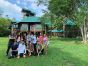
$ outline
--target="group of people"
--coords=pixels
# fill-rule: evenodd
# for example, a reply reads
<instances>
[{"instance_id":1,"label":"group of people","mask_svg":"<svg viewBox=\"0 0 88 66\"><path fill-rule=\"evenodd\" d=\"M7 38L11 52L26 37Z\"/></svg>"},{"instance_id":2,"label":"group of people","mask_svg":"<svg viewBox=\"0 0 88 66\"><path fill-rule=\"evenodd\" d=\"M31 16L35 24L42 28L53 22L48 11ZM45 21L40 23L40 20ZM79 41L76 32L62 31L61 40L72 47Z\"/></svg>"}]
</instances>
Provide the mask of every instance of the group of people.
<instances>
[{"instance_id":1,"label":"group of people","mask_svg":"<svg viewBox=\"0 0 88 66\"><path fill-rule=\"evenodd\" d=\"M31 55L38 56L42 54L47 54L48 46L49 42L48 44L48 38L46 34L42 35L42 34L41 32L39 36L37 36L33 33L27 33L29 34L25 33L23 34L19 33L21 34L15 35L13 34L9 35L9 40L7 49L6 53L8 57L8 58L12 58L17 57L18 58L22 57L26 58L24 57L29 56L30 58Z\"/></svg>"}]
</instances>

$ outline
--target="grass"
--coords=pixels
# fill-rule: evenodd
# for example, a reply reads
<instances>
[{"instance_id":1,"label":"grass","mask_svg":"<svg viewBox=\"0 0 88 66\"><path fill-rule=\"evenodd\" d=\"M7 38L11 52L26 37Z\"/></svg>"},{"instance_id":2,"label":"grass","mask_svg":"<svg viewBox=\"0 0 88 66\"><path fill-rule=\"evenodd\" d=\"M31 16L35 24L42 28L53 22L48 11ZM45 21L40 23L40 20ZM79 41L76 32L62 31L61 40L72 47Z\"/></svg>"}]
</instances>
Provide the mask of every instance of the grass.
<instances>
[{"instance_id":1,"label":"grass","mask_svg":"<svg viewBox=\"0 0 88 66\"><path fill-rule=\"evenodd\" d=\"M54 38L50 39L50 42L48 51L48 55L45 55L37 57L33 56L25 58L15 59L17 58L11 59L7 59L7 57L5 55L6 50L7 46L8 38L2 37L0 39L0 66L88 66L88 45L81 44L80 40L76 39L64 39Z\"/></svg>"}]
</instances>

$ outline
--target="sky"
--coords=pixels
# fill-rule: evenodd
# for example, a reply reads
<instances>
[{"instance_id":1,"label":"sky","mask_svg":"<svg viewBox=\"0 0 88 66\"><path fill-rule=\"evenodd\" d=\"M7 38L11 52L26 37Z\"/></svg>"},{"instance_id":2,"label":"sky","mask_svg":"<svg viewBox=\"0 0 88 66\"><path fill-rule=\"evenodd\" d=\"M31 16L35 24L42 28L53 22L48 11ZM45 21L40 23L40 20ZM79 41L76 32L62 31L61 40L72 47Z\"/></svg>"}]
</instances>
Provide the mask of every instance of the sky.
<instances>
[{"instance_id":1,"label":"sky","mask_svg":"<svg viewBox=\"0 0 88 66\"><path fill-rule=\"evenodd\" d=\"M36 2L38 1L36 0L0 0L0 12L4 11L3 12L4 15L8 15L9 18L14 18L18 21L20 21L22 18L22 13L21 12L22 8L23 8L33 11L36 15L37 16L39 17L43 15L44 14L42 10L48 10L47 7L48 6L45 6L42 4L38 6L37 6Z\"/></svg>"}]
</instances>

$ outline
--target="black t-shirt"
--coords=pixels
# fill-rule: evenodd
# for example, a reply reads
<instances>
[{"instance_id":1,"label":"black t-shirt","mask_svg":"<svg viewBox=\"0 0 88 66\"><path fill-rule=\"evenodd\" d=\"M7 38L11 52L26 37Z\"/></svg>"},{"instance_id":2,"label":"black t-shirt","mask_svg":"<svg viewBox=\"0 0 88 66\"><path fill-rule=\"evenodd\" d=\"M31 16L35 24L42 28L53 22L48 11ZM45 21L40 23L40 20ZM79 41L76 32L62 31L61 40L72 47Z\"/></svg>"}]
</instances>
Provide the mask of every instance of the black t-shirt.
<instances>
[{"instance_id":1,"label":"black t-shirt","mask_svg":"<svg viewBox=\"0 0 88 66\"><path fill-rule=\"evenodd\" d=\"M14 43L14 39L9 39L8 46L12 46Z\"/></svg>"},{"instance_id":2,"label":"black t-shirt","mask_svg":"<svg viewBox=\"0 0 88 66\"><path fill-rule=\"evenodd\" d=\"M18 45L16 43L15 45L13 44L11 48L12 50L16 50L18 47Z\"/></svg>"}]
</instances>

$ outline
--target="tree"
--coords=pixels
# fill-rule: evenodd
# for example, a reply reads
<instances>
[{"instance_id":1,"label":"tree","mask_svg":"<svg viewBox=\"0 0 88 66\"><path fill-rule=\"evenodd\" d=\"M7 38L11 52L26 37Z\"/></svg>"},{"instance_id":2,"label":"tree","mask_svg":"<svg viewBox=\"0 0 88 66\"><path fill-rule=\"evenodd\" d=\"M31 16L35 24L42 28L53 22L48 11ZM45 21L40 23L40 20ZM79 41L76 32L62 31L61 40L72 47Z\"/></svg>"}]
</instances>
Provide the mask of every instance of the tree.
<instances>
[{"instance_id":1,"label":"tree","mask_svg":"<svg viewBox=\"0 0 88 66\"><path fill-rule=\"evenodd\" d=\"M46 12L41 18L42 25L44 30L45 30L45 34L47 34L48 29L46 28L49 26L45 23L49 21L51 22L51 19L50 14ZM51 29L50 27L49 29ZM52 26L51 25L51 27L52 27Z\"/></svg>"},{"instance_id":2,"label":"tree","mask_svg":"<svg viewBox=\"0 0 88 66\"><path fill-rule=\"evenodd\" d=\"M79 27L80 28L83 41L85 44L88 40L87 38L88 38L87 34L88 36L88 0L80 0L80 1L79 5L78 10L75 14L75 18L76 22Z\"/></svg>"},{"instance_id":3,"label":"tree","mask_svg":"<svg viewBox=\"0 0 88 66\"><path fill-rule=\"evenodd\" d=\"M88 24L87 26L88 21L87 23L88 19L87 18L88 8L87 10L88 6L88 0L51 0L49 3L49 8L50 12L51 12L56 15L58 16L58 18L61 16L67 17L68 19L68 17L73 18L75 17L74 21L75 20L76 21L76 25L80 27L78 28L80 28L83 40L85 43L87 40L87 36L88 28L87 30ZM78 12L78 10L79 8L81 12Z\"/></svg>"},{"instance_id":4,"label":"tree","mask_svg":"<svg viewBox=\"0 0 88 66\"><path fill-rule=\"evenodd\" d=\"M49 7L48 7L50 11L51 12L57 16L55 20L55 25L54 26L60 27L60 25L62 26L64 31L63 35L65 38L65 26L64 21L65 19L70 17L71 18L72 18L75 12L76 7L75 7L78 2L78 0L52 0L50 1L49 2ZM61 24L61 23L62 23L63 24ZM59 27L59 29L60 29L60 28Z\"/></svg>"},{"instance_id":5,"label":"tree","mask_svg":"<svg viewBox=\"0 0 88 66\"><path fill-rule=\"evenodd\" d=\"M75 20L76 24L80 29L82 36L83 42L85 42L86 44L87 40L88 36L87 38L88 33L87 35L88 31L88 0L51 0L46 2L50 3L49 4L48 7L50 12L55 15L59 18L62 16L66 17L62 19L64 20L65 18L69 18L69 17ZM58 21L56 23L56 19L55 21L55 25L56 27L57 23L61 23ZM64 26L64 21L63 24ZM42 1L44 0L40 0Z\"/></svg>"},{"instance_id":6,"label":"tree","mask_svg":"<svg viewBox=\"0 0 88 66\"><path fill-rule=\"evenodd\" d=\"M42 4L46 6L50 5L49 4L49 1L51 0L37 0L37 4L38 6Z\"/></svg>"},{"instance_id":7,"label":"tree","mask_svg":"<svg viewBox=\"0 0 88 66\"><path fill-rule=\"evenodd\" d=\"M49 7L48 7L51 12L59 17L59 16L63 15L63 16L67 17L71 16L70 17L73 15L76 8L76 6L75 8L77 0L51 0L49 3Z\"/></svg>"},{"instance_id":8,"label":"tree","mask_svg":"<svg viewBox=\"0 0 88 66\"><path fill-rule=\"evenodd\" d=\"M5 36L9 34L10 32L9 27L11 23L11 20L6 18L2 18L1 16L0 21L0 36Z\"/></svg>"}]
</instances>

